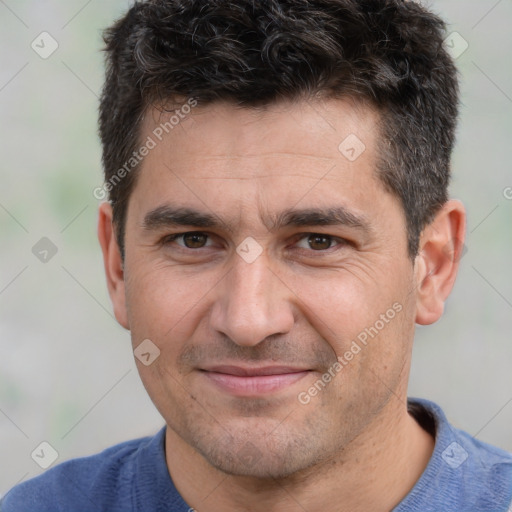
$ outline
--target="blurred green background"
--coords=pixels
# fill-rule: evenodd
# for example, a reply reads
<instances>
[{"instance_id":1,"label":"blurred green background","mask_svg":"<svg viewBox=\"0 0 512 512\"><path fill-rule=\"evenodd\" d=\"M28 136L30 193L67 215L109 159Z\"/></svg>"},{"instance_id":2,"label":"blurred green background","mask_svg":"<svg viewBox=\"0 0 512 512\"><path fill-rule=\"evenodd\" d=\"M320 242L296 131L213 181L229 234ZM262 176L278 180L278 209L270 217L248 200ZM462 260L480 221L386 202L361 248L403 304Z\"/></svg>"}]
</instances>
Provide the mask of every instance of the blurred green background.
<instances>
[{"instance_id":1,"label":"blurred green background","mask_svg":"<svg viewBox=\"0 0 512 512\"><path fill-rule=\"evenodd\" d=\"M97 202L92 191L102 184L100 149L97 133L97 109L102 80L101 32L132 3L126 0L80 0L58 1L0 0L0 102L2 129L0 177L0 496L18 482L42 472L30 455L42 441L47 441L59 451L59 462L75 456L90 454L121 441L155 432L163 423L140 383L131 353L129 334L113 320L96 236ZM512 185L510 154L512 126L511 0L438 0L427 3L450 23L448 34L456 30L469 46L457 59L460 70L463 101L457 147L454 157L452 195L462 200L468 209L467 249L453 294L447 302L445 315L437 324L417 330L409 395L438 401L454 424L476 437L512 451L512 345L510 336L512 315L512 199L505 198L504 190ZM59 251L45 264L31 250L42 237L48 237ZM30 46L35 39L41 54L52 49L48 36L37 37L47 31L59 46L49 58L43 58Z\"/></svg>"}]
</instances>

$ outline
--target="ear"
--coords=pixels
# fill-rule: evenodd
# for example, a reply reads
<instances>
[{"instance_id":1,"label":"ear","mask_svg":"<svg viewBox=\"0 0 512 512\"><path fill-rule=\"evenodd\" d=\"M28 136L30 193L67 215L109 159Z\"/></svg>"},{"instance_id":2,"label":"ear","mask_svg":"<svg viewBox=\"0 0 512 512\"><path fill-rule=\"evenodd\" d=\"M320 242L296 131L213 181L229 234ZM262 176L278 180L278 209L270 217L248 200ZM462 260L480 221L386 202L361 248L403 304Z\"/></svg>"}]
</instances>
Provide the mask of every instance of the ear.
<instances>
[{"instance_id":1,"label":"ear","mask_svg":"<svg viewBox=\"0 0 512 512\"><path fill-rule=\"evenodd\" d=\"M464 207L460 201L450 200L439 210L434 219L423 231L420 238L419 253L415 260L416 294L416 323L424 325L432 324L442 316L444 309L444 304L453 287L461 258L464 254L466 249L464 244L466 224L466 215Z\"/></svg>"},{"instance_id":2,"label":"ear","mask_svg":"<svg viewBox=\"0 0 512 512\"><path fill-rule=\"evenodd\" d=\"M112 221L113 217L111 204L105 202L99 205L98 230L98 237L102 250L108 289L113 306L116 319L124 328L129 329L126 306L124 273L123 264Z\"/></svg>"}]
</instances>

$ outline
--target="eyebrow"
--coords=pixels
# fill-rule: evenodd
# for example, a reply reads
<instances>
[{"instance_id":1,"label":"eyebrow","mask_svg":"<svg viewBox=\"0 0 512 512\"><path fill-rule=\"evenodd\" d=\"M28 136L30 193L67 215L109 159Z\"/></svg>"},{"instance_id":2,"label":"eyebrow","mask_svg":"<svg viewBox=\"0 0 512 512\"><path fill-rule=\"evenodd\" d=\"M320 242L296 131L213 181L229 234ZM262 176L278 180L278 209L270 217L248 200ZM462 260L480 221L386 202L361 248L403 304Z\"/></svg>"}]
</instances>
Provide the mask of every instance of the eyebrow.
<instances>
[{"instance_id":1,"label":"eyebrow","mask_svg":"<svg viewBox=\"0 0 512 512\"><path fill-rule=\"evenodd\" d=\"M343 206L338 206L325 209L318 208L298 209L288 209L270 217L270 221L266 224L268 229L272 232L287 227L322 226L332 226L341 225L360 230L367 233L371 231L370 223L366 217L360 214L353 213ZM183 226L201 228L214 228L232 231L232 227L217 216L212 214L185 207L174 207L170 205L164 205L151 210L145 215L142 226L145 231L152 231L164 228Z\"/></svg>"}]
</instances>

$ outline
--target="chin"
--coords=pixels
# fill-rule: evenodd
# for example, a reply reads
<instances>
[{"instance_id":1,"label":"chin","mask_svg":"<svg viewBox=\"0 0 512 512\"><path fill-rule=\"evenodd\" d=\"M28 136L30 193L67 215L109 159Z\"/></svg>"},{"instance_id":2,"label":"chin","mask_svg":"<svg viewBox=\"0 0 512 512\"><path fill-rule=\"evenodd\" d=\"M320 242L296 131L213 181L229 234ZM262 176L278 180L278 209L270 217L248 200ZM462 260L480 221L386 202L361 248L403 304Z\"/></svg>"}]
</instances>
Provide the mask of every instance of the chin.
<instances>
[{"instance_id":1,"label":"chin","mask_svg":"<svg viewBox=\"0 0 512 512\"><path fill-rule=\"evenodd\" d=\"M232 476L249 477L265 480L283 479L314 466L323 458L316 451L310 440L296 437L290 432L278 437L272 434L266 435L257 435L253 432L218 440L214 443L196 443L196 449L211 466L224 473Z\"/></svg>"},{"instance_id":2,"label":"chin","mask_svg":"<svg viewBox=\"0 0 512 512\"><path fill-rule=\"evenodd\" d=\"M271 455L267 453L249 460L239 459L236 453L234 457L229 454L225 454L220 457L216 455L208 457L207 460L211 466L224 473L231 476L256 478L262 480L277 480L287 478L307 468L304 464L290 458L290 454L277 456Z\"/></svg>"}]
</instances>

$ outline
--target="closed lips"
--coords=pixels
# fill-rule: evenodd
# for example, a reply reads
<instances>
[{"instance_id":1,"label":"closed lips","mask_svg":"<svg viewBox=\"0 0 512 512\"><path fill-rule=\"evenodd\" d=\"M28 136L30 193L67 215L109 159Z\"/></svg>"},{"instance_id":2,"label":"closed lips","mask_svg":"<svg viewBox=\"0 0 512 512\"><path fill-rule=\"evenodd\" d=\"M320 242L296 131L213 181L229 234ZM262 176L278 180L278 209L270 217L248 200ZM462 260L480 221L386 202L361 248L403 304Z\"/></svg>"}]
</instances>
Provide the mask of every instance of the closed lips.
<instances>
[{"instance_id":1,"label":"closed lips","mask_svg":"<svg viewBox=\"0 0 512 512\"><path fill-rule=\"evenodd\" d=\"M228 365L218 365L202 369L202 374L221 391L237 397L254 397L266 394L274 393L284 389L292 385L307 375L310 370L286 366L264 366L255 368L243 367Z\"/></svg>"},{"instance_id":2,"label":"closed lips","mask_svg":"<svg viewBox=\"0 0 512 512\"><path fill-rule=\"evenodd\" d=\"M202 371L219 373L236 376L243 376L248 377L261 376L278 375L310 371L306 368L300 368L280 366L271 366L254 368L246 367L240 367L228 365L221 365L208 368L203 368Z\"/></svg>"}]
</instances>

